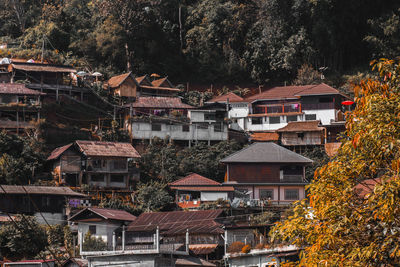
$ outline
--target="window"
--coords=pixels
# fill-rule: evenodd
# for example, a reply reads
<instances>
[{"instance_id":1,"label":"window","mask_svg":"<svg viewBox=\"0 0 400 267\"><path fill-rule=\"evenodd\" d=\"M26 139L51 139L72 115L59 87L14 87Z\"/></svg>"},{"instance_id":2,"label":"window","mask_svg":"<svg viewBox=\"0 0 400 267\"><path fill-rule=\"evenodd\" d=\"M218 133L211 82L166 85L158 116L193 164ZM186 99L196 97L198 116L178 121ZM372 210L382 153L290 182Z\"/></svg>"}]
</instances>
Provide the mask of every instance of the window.
<instances>
[{"instance_id":1,"label":"window","mask_svg":"<svg viewBox=\"0 0 400 267\"><path fill-rule=\"evenodd\" d=\"M287 122L296 121L297 121L297 115L293 115L291 116L287 116Z\"/></svg>"},{"instance_id":2,"label":"window","mask_svg":"<svg viewBox=\"0 0 400 267\"><path fill-rule=\"evenodd\" d=\"M305 120L308 121L312 120L316 120L316 114L305 114Z\"/></svg>"},{"instance_id":3,"label":"window","mask_svg":"<svg viewBox=\"0 0 400 267\"><path fill-rule=\"evenodd\" d=\"M161 124L152 124L152 131L161 131Z\"/></svg>"},{"instance_id":4,"label":"window","mask_svg":"<svg viewBox=\"0 0 400 267\"><path fill-rule=\"evenodd\" d=\"M116 174L118 175L111 175L110 180L111 183L124 183L124 175L120 174Z\"/></svg>"},{"instance_id":5,"label":"window","mask_svg":"<svg viewBox=\"0 0 400 267\"><path fill-rule=\"evenodd\" d=\"M253 125L257 125L262 124L262 117L253 117L255 118L251 118L253 119L251 120Z\"/></svg>"},{"instance_id":6,"label":"window","mask_svg":"<svg viewBox=\"0 0 400 267\"><path fill-rule=\"evenodd\" d=\"M298 133L297 134L298 138L299 138L303 139L304 137L304 132L300 132Z\"/></svg>"},{"instance_id":7,"label":"window","mask_svg":"<svg viewBox=\"0 0 400 267\"><path fill-rule=\"evenodd\" d=\"M276 117L269 117L269 123L272 124L279 124L280 122L280 116Z\"/></svg>"},{"instance_id":8,"label":"window","mask_svg":"<svg viewBox=\"0 0 400 267\"><path fill-rule=\"evenodd\" d=\"M285 200L299 200L299 189L285 189L284 194Z\"/></svg>"},{"instance_id":9,"label":"window","mask_svg":"<svg viewBox=\"0 0 400 267\"><path fill-rule=\"evenodd\" d=\"M115 160L114 159L113 164L114 169L122 170L126 169L127 165L127 164L126 160Z\"/></svg>"},{"instance_id":10,"label":"window","mask_svg":"<svg viewBox=\"0 0 400 267\"><path fill-rule=\"evenodd\" d=\"M89 232L93 235L97 234L96 233L96 225L89 225Z\"/></svg>"},{"instance_id":11,"label":"window","mask_svg":"<svg viewBox=\"0 0 400 267\"><path fill-rule=\"evenodd\" d=\"M93 174L90 176L90 180L94 182L104 182L104 174Z\"/></svg>"},{"instance_id":12,"label":"window","mask_svg":"<svg viewBox=\"0 0 400 267\"><path fill-rule=\"evenodd\" d=\"M220 123L216 124L214 124L214 132L223 132L223 125Z\"/></svg>"},{"instance_id":13,"label":"window","mask_svg":"<svg viewBox=\"0 0 400 267\"><path fill-rule=\"evenodd\" d=\"M182 132L189 132L190 130L190 125L182 125Z\"/></svg>"},{"instance_id":14,"label":"window","mask_svg":"<svg viewBox=\"0 0 400 267\"><path fill-rule=\"evenodd\" d=\"M208 128L208 124L206 123L200 123L202 124L197 124L197 128L199 129L203 129L207 130Z\"/></svg>"},{"instance_id":15,"label":"window","mask_svg":"<svg viewBox=\"0 0 400 267\"><path fill-rule=\"evenodd\" d=\"M216 116L215 113L205 113L204 116L204 120L216 120Z\"/></svg>"},{"instance_id":16,"label":"window","mask_svg":"<svg viewBox=\"0 0 400 267\"><path fill-rule=\"evenodd\" d=\"M273 200L273 189L260 189L259 192L259 198L263 200L264 199L268 200L269 199Z\"/></svg>"}]
</instances>

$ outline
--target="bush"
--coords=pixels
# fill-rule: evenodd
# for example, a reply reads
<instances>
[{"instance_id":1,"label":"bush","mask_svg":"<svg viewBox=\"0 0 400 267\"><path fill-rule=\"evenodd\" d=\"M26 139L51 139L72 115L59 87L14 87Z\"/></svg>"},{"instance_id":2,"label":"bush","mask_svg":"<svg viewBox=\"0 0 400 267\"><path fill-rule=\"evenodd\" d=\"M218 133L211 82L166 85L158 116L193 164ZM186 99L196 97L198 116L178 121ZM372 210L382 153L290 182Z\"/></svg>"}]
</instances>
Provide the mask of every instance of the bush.
<instances>
[{"instance_id":1,"label":"bush","mask_svg":"<svg viewBox=\"0 0 400 267\"><path fill-rule=\"evenodd\" d=\"M228 247L227 252L232 253L237 253L242 251L242 248L246 245L243 242L237 241L235 242L234 242Z\"/></svg>"},{"instance_id":2,"label":"bush","mask_svg":"<svg viewBox=\"0 0 400 267\"><path fill-rule=\"evenodd\" d=\"M263 249L264 248L264 244L260 243L256 245L255 248L256 249Z\"/></svg>"},{"instance_id":3,"label":"bush","mask_svg":"<svg viewBox=\"0 0 400 267\"><path fill-rule=\"evenodd\" d=\"M245 245L243 248L242 246L241 252L244 253L249 253L251 250L251 246L249 244Z\"/></svg>"}]
</instances>

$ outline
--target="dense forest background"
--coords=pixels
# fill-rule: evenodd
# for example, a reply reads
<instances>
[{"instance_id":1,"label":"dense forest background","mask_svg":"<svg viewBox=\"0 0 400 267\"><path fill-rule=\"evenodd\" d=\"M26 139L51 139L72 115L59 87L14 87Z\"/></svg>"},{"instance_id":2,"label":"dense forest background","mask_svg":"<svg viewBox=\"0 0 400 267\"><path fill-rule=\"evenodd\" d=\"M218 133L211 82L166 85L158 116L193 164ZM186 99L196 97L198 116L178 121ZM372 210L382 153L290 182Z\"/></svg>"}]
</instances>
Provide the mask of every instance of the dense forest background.
<instances>
[{"instance_id":1,"label":"dense forest background","mask_svg":"<svg viewBox=\"0 0 400 267\"><path fill-rule=\"evenodd\" d=\"M46 59L55 63L71 64L92 71L99 71L108 76L131 69L135 74L156 73L167 76L176 83L230 83L276 84L293 81L300 66L306 63L316 68L327 67L328 74L344 74L366 69L370 60L381 56L392 57L398 55L400 48L400 2L395 0L207 0L48 0L0 0L0 42L7 42L12 49L0 50L0 56L12 55L39 58L44 46Z\"/></svg>"}]
</instances>

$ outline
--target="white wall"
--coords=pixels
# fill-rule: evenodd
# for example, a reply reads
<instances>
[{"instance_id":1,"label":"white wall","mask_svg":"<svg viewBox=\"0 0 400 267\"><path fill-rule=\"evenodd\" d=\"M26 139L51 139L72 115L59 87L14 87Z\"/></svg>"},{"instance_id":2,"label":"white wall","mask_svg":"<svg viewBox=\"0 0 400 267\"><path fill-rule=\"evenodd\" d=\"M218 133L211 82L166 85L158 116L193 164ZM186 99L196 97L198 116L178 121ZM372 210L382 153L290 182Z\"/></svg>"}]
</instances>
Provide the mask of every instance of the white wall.
<instances>
[{"instance_id":1,"label":"white wall","mask_svg":"<svg viewBox=\"0 0 400 267\"><path fill-rule=\"evenodd\" d=\"M240 118L247 117L249 113L248 103L230 103L231 107L231 109L229 112L229 118Z\"/></svg>"},{"instance_id":2,"label":"white wall","mask_svg":"<svg viewBox=\"0 0 400 267\"><path fill-rule=\"evenodd\" d=\"M228 193L226 192L201 192L201 201L215 201L219 199L227 200L228 198Z\"/></svg>"},{"instance_id":3,"label":"white wall","mask_svg":"<svg viewBox=\"0 0 400 267\"><path fill-rule=\"evenodd\" d=\"M331 120L335 121L335 109L325 109L323 110L308 110L302 111L306 114L316 114L316 120L320 120L322 125L329 125L331 124Z\"/></svg>"},{"instance_id":4,"label":"white wall","mask_svg":"<svg viewBox=\"0 0 400 267\"><path fill-rule=\"evenodd\" d=\"M92 234L92 236L97 238L100 237L110 246L112 246L112 239L113 231L119 227L119 225L117 224L112 224L104 222L97 222L92 224L92 225L96 225L96 234ZM79 222L78 223L78 232L82 232L83 234L83 239L89 230L89 227L90 223L84 222L83 223ZM80 239L80 235L78 235L78 243L79 245L81 241Z\"/></svg>"},{"instance_id":5,"label":"white wall","mask_svg":"<svg viewBox=\"0 0 400 267\"><path fill-rule=\"evenodd\" d=\"M39 214L41 213L36 213L34 214L39 224L46 224L45 219L44 221L43 216L50 225L63 224L64 222L64 214L62 213L56 213L42 212L43 217Z\"/></svg>"}]
</instances>

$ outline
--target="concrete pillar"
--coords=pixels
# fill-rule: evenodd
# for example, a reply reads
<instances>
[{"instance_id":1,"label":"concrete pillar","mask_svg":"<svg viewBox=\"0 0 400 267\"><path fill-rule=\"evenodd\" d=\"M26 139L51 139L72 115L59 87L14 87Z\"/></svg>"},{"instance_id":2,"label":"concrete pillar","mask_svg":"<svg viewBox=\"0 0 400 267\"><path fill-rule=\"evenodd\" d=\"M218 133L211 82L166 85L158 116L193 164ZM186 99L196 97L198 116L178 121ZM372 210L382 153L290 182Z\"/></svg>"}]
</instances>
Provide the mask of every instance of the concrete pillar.
<instances>
[{"instance_id":1,"label":"concrete pillar","mask_svg":"<svg viewBox=\"0 0 400 267\"><path fill-rule=\"evenodd\" d=\"M83 232L81 231L79 232L80 242L79 241L80 249L80 255L82 253L83 249L83 240L84 242L83 236Z\"/></svg>"},{"instance_id":2,"label":"concrete pillar","mask_svg":"<svg viewBox=\"0 0 400 267\"><path fill-rule=\"evenodd\" d=\"M116 235L114 231L113 233L112 239L112 243L113 251L117 250L116 249Z\"/></svg>"},{"instance_id":3,"label":"concrete pillar","mask_svg":"<svg viewBox=\"0 0 400 267\"><path fill-rule=\"evenodd\" d=\"M122 251L126 250L125 249L125 225L123 225L122 232Z\"/></svg>"},{"instance_id":4,"label":"concrete pillar","mask_svg":"<svg viewBox=\"0 0 400 267\"><path fill-rule=\"evenodd\" d=\"M156 241L155 239L156 243L156 249L159 254L160 248L160 237L159 232L159 228L157 225L156 234Z\"/></svg>"},{"instance_id":5,"label":"concrete pillar","mask_svg":"<svg viewBox=\"0 0 400 267\"><path fill-rule=\"evenodd\" d=\"M228 236L227 229L225 229L224 232L224 252L225 256L227 252L228 240Z\"/></svg>"},{"instance_id":6,"label":"concrete pillar","mask_svg":"<svg viewBox=\"0 0 400 267\"><path fill-rule=\"evenodd\" d=\"M186 252L189 253L189 232L187 228L186 235Z\"/></svg>"}]
</instances>

